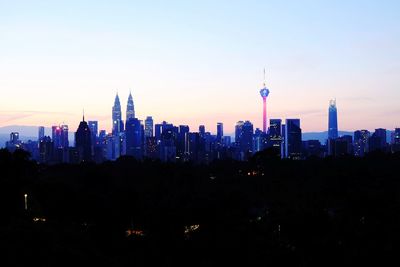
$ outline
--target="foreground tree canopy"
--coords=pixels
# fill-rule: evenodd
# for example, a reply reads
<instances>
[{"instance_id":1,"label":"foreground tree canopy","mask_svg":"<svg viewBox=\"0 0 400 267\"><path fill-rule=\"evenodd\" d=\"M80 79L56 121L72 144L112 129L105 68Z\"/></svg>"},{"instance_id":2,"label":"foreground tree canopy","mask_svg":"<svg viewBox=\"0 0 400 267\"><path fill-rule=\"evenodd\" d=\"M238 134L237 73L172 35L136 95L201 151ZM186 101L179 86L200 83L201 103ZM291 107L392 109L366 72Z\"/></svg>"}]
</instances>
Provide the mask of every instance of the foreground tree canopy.
<instances>
[{"instance_id":1,"label":"foreground tree canopy","mask_svg":"<svg viewBox=\"0 0 400 267\"><path fill-rule=\"evenodd\" d=\"M374 154L361 159L351 158L297 161L280 161L269 151L256 154L249 162L221 161L209 165L173 164L150 161L139 162L127 157L97 165L93 164L45 166L29 160L29 155L20 150L12 154L5 150L0 150L0 205L2 216L0 223L0 245L5 256L0 261L17 266L36 263L46 266L69 266L78 262L96 266L150 266L156 264L167 267L182 264L189 266L223 266L236 263L244 266L275 265L316 266L339 266L351 264L380 263L394 259L400 243L400 180L399 171L400 157L396 155Z\"/></svg>"}]
</instances>

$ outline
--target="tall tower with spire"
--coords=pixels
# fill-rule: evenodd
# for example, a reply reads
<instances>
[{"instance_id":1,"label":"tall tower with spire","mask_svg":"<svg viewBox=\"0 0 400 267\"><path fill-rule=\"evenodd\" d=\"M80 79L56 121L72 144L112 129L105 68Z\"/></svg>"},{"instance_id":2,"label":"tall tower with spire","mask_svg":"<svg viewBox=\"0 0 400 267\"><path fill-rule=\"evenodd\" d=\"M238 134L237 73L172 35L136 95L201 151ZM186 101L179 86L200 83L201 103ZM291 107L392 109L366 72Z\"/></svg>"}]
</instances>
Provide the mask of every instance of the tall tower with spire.
<instances>
[{"instance_id":1,"label":"tall tower with spire","mask_svg":"<svg viewBox=\"0 0 400 267\"><path fill-rule=\"evenodd\" d=\"M114 103L114 105L112 108L112 123L113 127L112 129L113 135L116 135L122 131L121 126L122 124L123 126L122 119L122 115L120 102L118 94L118 92L117 92Z\"/></svg>"},{"instance_id":2,"label":"tall tower with spire","mask_svg":"<svg viewBox=\"0 0 400 267\"><path fill-rule=\"evenodd\" d=\"M270 92L268 88L266 86L266 73L264 68L264 80L263 87L260 91L260 94L263 100L263 132L266 133L267 131L267 98Z\"/></svg>"},{"instance_id":3,"label":"tall tower with spire","mask_svg":"<svg viewBox=\"0 0 400 267\"><path fill-rule=\"evenodd\" d=\"M332 99L334 100L330 100L329 105L328 132L328 139L337 139L338 137L338 129L337 112L336 99Z\"/></svg>"},{"instance_id":4,"label":"tall tower with spire","mask_svg":"<svg viewBox=\"0 0 400 267\"><path fill-rule=\"evenodd\" d=\"M131 92L130 93L128 99L126 113L126 122L131 118L135 118L135 114L133 98Z\"/></svg>"},{"instance_id":5,"label":"tall tower with spire","mask_svg":"<svg viewBox=\"0 0 400 267\"><path fill-rule=\"evenodd\" d=\"M75 146L78 152L79 156L79 161L90 161L92 160L91 147L91 135L89 127L86 121L85 120L84 115L83 113L83 117L76 132L75 133Z\"/></svg>"}]
</instances>

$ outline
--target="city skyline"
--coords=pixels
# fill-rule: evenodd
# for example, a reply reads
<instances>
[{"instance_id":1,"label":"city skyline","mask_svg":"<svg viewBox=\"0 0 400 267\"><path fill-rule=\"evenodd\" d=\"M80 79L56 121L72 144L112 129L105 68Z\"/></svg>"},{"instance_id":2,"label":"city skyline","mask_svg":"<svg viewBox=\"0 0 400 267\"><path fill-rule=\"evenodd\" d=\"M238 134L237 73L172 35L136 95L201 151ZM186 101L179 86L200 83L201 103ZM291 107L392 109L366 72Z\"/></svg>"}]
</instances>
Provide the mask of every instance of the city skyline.
<instances>
[{"instance_id":1,"label":"city skyline","mask_svg":"<svg viewBox=\"0 0 400 267\"><path fill-rule=\"evenodd\" d=\"M1 2L0 30L3 36L0 43L1 69L4 78L0 79L2 97L0 101L0 127L10 125L52 126L66 124L73 130L79 126L80 111L85 107L87 118L99 121L99 128L112 131L110 108L117 89L120 95L123 115L130 90L133 95L136 116L142 120L151 115L156 123L164 121L187 125L192 129L204 124L207 130L216 132L216 122L223 122L225 133L233 133L237 121L248 120L262 130L262 104L259 98L259 90L263 83L262 68L267 68L267 87L272 90L268 100L268 118L300 118L304 132L325 131L327 118L326 102L335 97L340 105L339 118L339 130L373 129L381 127L392 129L398 127L399 71L399 18L396 12L400 4L394 1L381 4L370 1L337 2L328 4L309 1L298 3L251 2L185 3L134 4L118 2L111 5L89 1L82 3L71 1L56 4L44 1L38 4L23 1L18 3Z\"/></svg>"}]
</instances>

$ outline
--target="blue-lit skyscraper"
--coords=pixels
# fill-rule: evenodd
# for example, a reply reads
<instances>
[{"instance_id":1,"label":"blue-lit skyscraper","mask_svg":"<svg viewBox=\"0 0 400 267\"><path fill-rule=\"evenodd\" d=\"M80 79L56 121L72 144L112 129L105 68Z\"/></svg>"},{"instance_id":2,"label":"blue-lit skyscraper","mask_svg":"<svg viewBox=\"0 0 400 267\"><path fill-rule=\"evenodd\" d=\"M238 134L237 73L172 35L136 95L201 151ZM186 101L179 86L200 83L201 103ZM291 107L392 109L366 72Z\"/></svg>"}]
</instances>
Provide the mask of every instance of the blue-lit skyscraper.
<instances>
[{"instance_id":1,"label":"blue-lit skyscraper","mask_svg":"<svg viewBox=\"0 0 400 267\"><path fill-rule=\"evenodd\" d=\"M39 126L38 131L38 141L40 141L45 135L45 127L43 126Z\"/></svg>"},{"instance_id":2,"label":"blue-lit skyscraper","mask_svg":"<svg viewBox=\"0 0 400 267\"><path fill-rule=\"evenodd\" d=\"M146 120L145 121L145 137L153 137L153 118L151 116L147 116Z\"/></svg>"},{"instance_id":3,"label":"blue-lit skyscraper","mask_svg":"<svg viewBox=\"0 0 400 267\"><path fill-rule=\"evenodd\" d=\"M130 93L128 99L126 113L126 121L127 121L132 118L135 118L135 114L133 98L131 92Z\"/></svg>"},{"instance_id":4,"label":"blue-lit skyscraper","mask_svg":"<svg viewBox=\"0 0 400 267\"><path fill-rule=\"evenodd\" d=\"M329 113L328 132L328 139L337 139L338 137L338 128L337 113L336 100L331 100L329 106Z\"/></svg>"},{"instance_id":5,"label":"blue-lit skyscraper","mask_svg":"<svg viewBox=\"0 0 400 267\"><path fill-rule=\"evenodd\" d=\"M119 97L117 92L115 99L114 104L114 105L112 108L112 120L113 126L112 131L113 135L117 135L121 132L123 131L123 127L122 116L121 107Z\"/></svg>"}]
</instances>

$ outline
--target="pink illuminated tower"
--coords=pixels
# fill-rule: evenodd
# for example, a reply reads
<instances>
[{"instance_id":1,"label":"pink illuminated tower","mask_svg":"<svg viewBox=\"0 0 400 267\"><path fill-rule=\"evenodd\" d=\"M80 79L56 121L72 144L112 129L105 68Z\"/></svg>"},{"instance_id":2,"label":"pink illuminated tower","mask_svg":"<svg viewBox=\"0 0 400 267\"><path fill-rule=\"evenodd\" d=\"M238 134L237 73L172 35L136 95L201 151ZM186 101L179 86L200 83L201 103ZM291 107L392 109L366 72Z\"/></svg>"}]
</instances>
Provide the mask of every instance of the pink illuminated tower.
<instances>
[{"instance_id":1,"label":"pink illuminated tower","mask_svg":"<svg viewBox=\"0 0 400 267\"><path fill-rule=\"evenodd\" d=\"M263 86L264 86L260 91L261 96L263 100L263 132L266 133L267 133L267 98L270 92L268 88L266 86L266 79L265 68L264 70L264 82Z\"/></svg>"}]
</instances>

